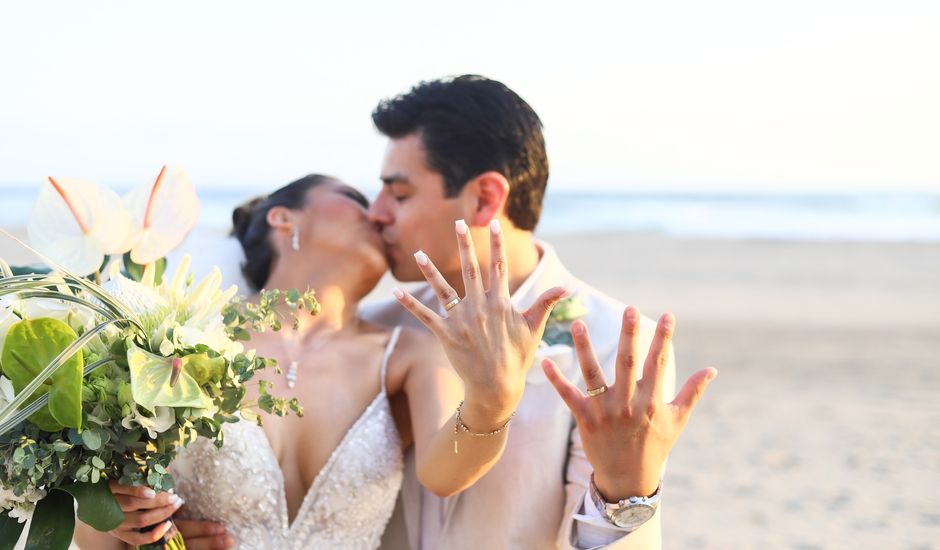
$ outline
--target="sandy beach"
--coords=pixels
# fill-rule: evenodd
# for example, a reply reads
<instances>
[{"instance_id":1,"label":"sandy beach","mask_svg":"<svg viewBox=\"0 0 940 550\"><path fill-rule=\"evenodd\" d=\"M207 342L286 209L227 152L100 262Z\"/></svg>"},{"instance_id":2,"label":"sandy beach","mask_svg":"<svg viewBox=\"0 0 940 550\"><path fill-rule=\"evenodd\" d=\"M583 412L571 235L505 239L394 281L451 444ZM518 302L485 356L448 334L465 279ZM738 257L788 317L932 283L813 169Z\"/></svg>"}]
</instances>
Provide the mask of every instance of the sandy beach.
<instances>
[{"instance_id":1,"label":"sandy beach","mask_svg":"<svg viewBox=\"0 0 940 550\"><path fill-rule=\"evenodd\" d=\"M654 317L668 309L678 316L676 343L680 381L699 368L715 365L720 372L671 457L664 493L664 547L670 549L940 548L940 244L729 241L679 240L649 234L546 237L577 276ZM22 260L4 239L0 255L15 263ZM392 282L385 279L373 296L387 297Z\"/></svg>"},{"instance_id":2,"label":"sandy beach","mask_svg":"<svg viewBox=\"0 0 940 550\"><path fill-rule=\"evenodd\" d=\"M725 549L940 548L940 280L940 245L671 240L663 237L613 235L587 238L569 237L551 239L561 256L585 280L654 316L668 308L678 316L676 347L680 380L704 366L716 366L720 373L672 455L667 476L663 547Z\"/></svg>"}]
</instances>

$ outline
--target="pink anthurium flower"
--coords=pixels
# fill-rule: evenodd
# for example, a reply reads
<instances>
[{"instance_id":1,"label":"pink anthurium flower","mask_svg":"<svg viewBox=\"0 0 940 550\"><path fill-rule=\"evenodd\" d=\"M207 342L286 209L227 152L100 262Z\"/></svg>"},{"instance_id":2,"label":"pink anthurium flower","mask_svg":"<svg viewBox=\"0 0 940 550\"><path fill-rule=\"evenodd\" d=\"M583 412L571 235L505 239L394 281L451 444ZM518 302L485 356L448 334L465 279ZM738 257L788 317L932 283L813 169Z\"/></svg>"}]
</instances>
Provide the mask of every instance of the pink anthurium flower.
<instances>
[{"instance_id":1,"label":"pink anthurium flower","mask_svg":"<svg viewBox=\"0 0 940 550\"><path fill-rule=\"evenodd\" d=\"M123 200L134 222L140 230L139 239L131 250L131 260L138 264L145 265L159 260L181 243L189 232L195 225L198 218L200 206L193 184L183 170L178 168L168 169L164 165L153 184L139 187L128 193Z\"/></svg>"},{"instance_id":2,"label":"pink anthurium flower","mask_svg":"<svg viewBox=\"0 0 940 550\"><path fill-rule=\"evenodd\" d=\"M139 233L134 227L117 193L91 182L74 179L48 177L48 185L43 185L28 221L27 230L32 246L41 254L66 268L77 275L83 276L94 272L101 266L106 255L126 252L136 240Z\"/></svg>"}]
</instances>

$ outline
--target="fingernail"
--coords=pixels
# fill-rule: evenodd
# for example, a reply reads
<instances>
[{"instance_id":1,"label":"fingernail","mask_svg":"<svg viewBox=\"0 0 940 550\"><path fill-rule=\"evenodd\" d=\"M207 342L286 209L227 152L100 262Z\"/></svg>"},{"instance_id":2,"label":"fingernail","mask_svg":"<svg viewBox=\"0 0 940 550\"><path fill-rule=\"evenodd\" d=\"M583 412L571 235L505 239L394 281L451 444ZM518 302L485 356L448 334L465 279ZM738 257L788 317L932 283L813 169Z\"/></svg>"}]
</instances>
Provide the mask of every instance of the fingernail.
<instances>
[{"instance_id":1,"label":"fingernail","mask_svg":"<svg viewBox=\"0 0 940 550\"><path fill-rule=\"evenodd\" d=\"M490 228L492 233L495 234L500 234L501 232L501 228L500 221L497 219L493 219L490 223Z\"/></svg>"},{"instance_id":2,"label":"fingernail","mask_svg":"<svg viewBox=\"0 0 940 550\"><path fill-rule=\"evenodd\" d=\"M170 488L167 492L173 494L175 493L175 489L174 488Z\"/></svg>"},{"instance_id":3,"label":"fingernail","mask_svg":"<svg viewBox=\"0 0 940 550\"><path fill-rule=\"evenodd\" d=\"M404 293L400 288L396 287L392 291L395 298L400 300L404 297Z\"/></svg>"},{"instance_id":4,"label":"fingernail","mask_svg":"<svg viewBox=\"0 0 940 550\"><path fill-rule=\"evenodd\" d=\"M455 227L458 234L462 235L466 235L469 229L464 219L460 219L455 222Z\"/></svg>"},{"instance_id":5,"label":"fingernail","mask_svg":"<svg viewBox=\"0 0 940 550\"><path fill-rule=\"evenodd\" d=\"M155 498L157 493L153 490L153 489L147 488L143 491L144 498Z\"/></svg>"},{"instance_id":6,"label":"fingernail","mask_svg":"<svg viewBox=\"0 0 940 550\"><path fill-rule=\"evenodd\" d=\"M713 368L711 372L707 375L706 380L708 382L710 382L716 377L718 373L717 369Z\"/></svg>"},{"instance_id":7,"label":"fingernail","mask_svg":"<svg viewBox=\"0 0 940 550\"><path fill-rule=\"evenodd\" d=\"M668 329L672 329L675 324L675 320L672 314L666 313L668 314L664 314L662 319L664 327Z\"/></svg>"},{"instance_id":8,"label":"fingernail","mask_svg":"<svg viewBox=\"0 0 940 550\"><path fill-rule=\"evenodd\" d=\"M167 499L168 504L175 504L181 500L180 496L171 493Z\"/></svg>"},{"instance_id":9,"label":"fingernail","mask_svg":"<svg viewBox=\"0 0 940 550\"><path fill-rule=\"evenodd\" d=\"M173 503L174 509L178 509L177 510L185 504L185 501L181 498L178 499L178 500Z\"/></svg>"},{"instance_id":10,"label":"fingernail","mask_svg":"<svg viewBox=\"0 0 940 550\"><path fill-rule=\"evenodd\" d=\"M585 333L585 328L583 323L576 321L571 326L571 330L572 334L580 336Z\"/></svg>"},{"instance_id":11,"label":"fingernail","mask_svg":"<svg viewBox=\"0 0 940 550\"><path fill-rule=\"evenodd\" d=\"M417 263L422 266L427 266L429 263L429 258L426 253L420 250L414 254Z\"/></svg>"}]
</instances>

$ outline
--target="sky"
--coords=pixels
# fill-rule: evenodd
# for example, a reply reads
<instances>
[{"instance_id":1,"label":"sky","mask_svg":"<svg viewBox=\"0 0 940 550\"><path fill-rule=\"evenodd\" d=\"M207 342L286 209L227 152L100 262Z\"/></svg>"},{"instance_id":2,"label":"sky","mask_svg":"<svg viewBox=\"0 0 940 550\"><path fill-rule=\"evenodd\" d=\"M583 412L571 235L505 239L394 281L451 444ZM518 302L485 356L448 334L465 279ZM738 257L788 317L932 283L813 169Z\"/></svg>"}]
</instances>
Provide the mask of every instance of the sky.
<instances>
[{"instance_id":1,"label":"sky","mask_svg":"<svg viewBox=\"0 0 940 550\"><path fill-rule=\"evenodd\" d=\"M371 126L370 112L379 100L405 91L419 80L470 72L502 80L530 103L543 119L552 172L550 186L557 189L792 191L940 191L940 2L892 0L617 2L218 2L34 2L5 2L0 11L0 186L38 185L48 175L79 177L123 188L153 179L163 163L184 167L198 187L274 188L310 172L329 173L365 189L375 188L385 141Z\"/></svg>"}]
</instances>

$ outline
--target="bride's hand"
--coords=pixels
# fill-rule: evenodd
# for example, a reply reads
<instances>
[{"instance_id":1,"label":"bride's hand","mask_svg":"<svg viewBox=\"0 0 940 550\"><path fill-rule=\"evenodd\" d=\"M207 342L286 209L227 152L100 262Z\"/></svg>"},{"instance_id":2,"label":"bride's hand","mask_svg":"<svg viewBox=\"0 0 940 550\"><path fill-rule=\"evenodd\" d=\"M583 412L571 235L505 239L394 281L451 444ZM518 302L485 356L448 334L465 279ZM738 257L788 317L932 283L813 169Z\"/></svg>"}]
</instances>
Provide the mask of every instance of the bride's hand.
<instances>
[{"instance_id":1,"label":"bride's hand","mask_svg":"<svg viewBox=\"0 0 940 550\"><path fill-rule=\"evenodd\" d=\"M125 520L109 534L134 547L149 544L161 539L171 527L170 520L183 504L182 499L173 493L167 492L157 493L146 487L122 485L112 480L109 486L125 516ZM188 550L222 550L235 547L235 541L226 531L222 524L214 522L174 519L177 528L183 536ZM152 525L158 525L153 530L142 532L138 529Z\"/></svg>"},{"instance_id":2,"label":"bride's hand","mask_svg":"<svg viewBox=\"0 0 940 550\"><path fill-rule=\"evenodd\" d=\"M403 290L395 289L395 298L437 337L456 371L465 384L464 414L469 422L473 417L481 431L500 425L512 414L521 399L525 384L525 376L532 363L550 313L555 304L564 297L565 289L556 287L543 293L531 308L524 312L515 311L510 301L508 266L499 223L495 220L490 224L491 258L489 269L489 289L484 288L469 228L463 220L458 220L455 227L466 295L461 300L423 251L415 255L419 267L447 312L443 318Z\"/></svg>"},{"instance_id":3,"label":"bride's hand","mask_svg":"<svg viewBox=\"0 0 940 550\"><path fill-rule=\"evenodd\" d=\"M182 499L175 494L168 492L157 493L149 488L145 487L121 485L114 481L110 481L109 486L117 501L125 517L124 521L109 533L120 540L132 546L138 546L152 543L162 538L171 527L170 519L183 503ZM143 532L138 530L152 525L157 525L152 530Z\"/></svg>"}]
</instances>

